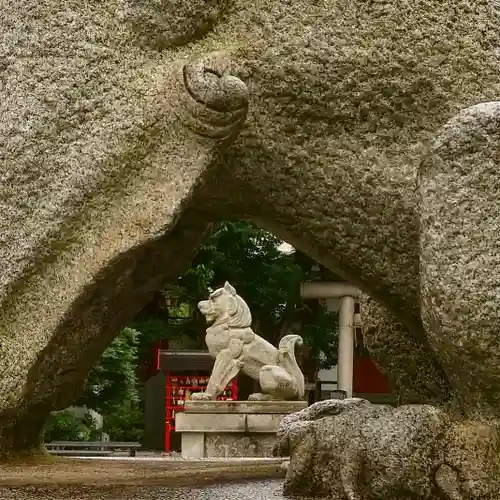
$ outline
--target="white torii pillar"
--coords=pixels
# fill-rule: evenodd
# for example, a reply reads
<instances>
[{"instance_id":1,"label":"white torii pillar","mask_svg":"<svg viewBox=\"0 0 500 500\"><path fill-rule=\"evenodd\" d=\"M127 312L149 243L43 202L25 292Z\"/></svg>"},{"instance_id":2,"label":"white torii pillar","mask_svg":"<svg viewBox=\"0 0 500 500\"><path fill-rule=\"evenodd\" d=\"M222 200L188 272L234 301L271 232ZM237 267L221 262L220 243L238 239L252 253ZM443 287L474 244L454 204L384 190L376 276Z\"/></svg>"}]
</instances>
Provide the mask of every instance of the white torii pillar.
<instances>
[{"instance_id":1,"label":"white torii pillar","mask_svg":"<svg viewBox=\"0 0 500 500\"><path fill-rule=\"evenodd\" d=\"M353 369L354 347L354 309L355 299L351 296L344 296L340 299L339 316L339 335L338 352L337 383L339 389L345 391L348 398L352 397L353 391Z\"/></svg>"},{"instance_id":2,"label":"white torii pillar","mask_svg":"<svg viewBox=\"0 0 500 500\"><path fill-rule=\"evenodd\" d=\"M354 347L354 310L355 300L360 294L360 290L347 283L337 282L309 282L301 284L301 297L305 299L326 299L328 305L328 299L340 299L339 308L339 339L338 354L337 377L337 388L346 392L347 397L352 397L353 389L353 369Z\"/></svg>"}]
</instances>

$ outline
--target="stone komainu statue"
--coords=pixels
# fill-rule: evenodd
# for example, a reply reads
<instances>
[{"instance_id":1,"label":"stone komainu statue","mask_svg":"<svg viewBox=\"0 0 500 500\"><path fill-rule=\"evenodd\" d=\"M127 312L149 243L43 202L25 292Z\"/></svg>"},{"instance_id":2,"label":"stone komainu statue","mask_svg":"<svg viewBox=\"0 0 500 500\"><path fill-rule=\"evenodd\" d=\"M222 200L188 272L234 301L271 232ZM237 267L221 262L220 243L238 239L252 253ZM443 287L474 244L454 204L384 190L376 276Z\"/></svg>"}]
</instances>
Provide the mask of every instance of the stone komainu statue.
<instances>
[{"instance_id":1,"label":"stone komainu statue","mask_svg":"<svg viewBox=\"0 0 500 500\"><path fill-rule=\"evenodd\" d=\"M224 286L211 293L208 300L202 301L197 305L210 324L206 332L206 343L210 353L216 360L205 392L192 394L191 399L214 400L225 388L230 381L241 371L253 379L259 382L262 392L250 395L250 400L301 400L304 395L304 377L295 359L295 344L302 345L302 338L297 335L288 335L282 338L277 348L255 333L251 327L252 318L249 307L227 281Z\"/></svg>"}]
</instances>

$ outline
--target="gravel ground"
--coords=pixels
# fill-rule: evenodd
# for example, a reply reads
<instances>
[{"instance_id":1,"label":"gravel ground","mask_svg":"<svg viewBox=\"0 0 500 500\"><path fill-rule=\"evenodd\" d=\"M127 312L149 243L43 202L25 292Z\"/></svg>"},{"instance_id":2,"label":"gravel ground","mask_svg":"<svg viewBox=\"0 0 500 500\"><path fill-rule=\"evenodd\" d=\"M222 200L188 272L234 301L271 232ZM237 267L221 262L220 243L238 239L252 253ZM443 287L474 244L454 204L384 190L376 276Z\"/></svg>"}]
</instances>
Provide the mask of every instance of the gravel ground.
<instances>
[{"instance_id":1,"label":"gravel ground","mask_svg":"<svg viewBox=\"0 0 500 500\"><path fill-rule=\"evenodd\" d=\"M276 479L267 479L194 487L165 488L161 487L120 487L107 490L100 489L96 491L91 488L82 486L70 488L50 489L42 489L34 487L30 487L19 489L0 488L0 499L5 500L145 500L282 500L282 480Z\"/></svg>"},{"instance_id":2,"label":"gravel ground","mask_svg":"<svg viewBox=\"0 0 500 500\"><path fill-rule=\"evenodd\" d=\"M281 468L281 460L236 460L232 459L216 460L195 460L149 459L84 460L64 459L54 457L44 457L31 461L12 462L0 464L0 493L2 487L62 487L81 486L99 488L107 485L115 487L124 486L170 486L188 486L196 484L216 483L231 480L270 478L282 475Z\"/></svg>"},{"instance_id":3,"label":"gravel ground","mask_svg":"<svg viewBox=\"0 0 500 500\"><path fill-rule=\"evenodd\" d=\"M43 457L32 460L9 462L0 464L0 500L205 500L268 500L281 498L281 480L283 473L280 460L171 460L152 459L116 460L80 460Z\"/></svg>"}]
</instances>

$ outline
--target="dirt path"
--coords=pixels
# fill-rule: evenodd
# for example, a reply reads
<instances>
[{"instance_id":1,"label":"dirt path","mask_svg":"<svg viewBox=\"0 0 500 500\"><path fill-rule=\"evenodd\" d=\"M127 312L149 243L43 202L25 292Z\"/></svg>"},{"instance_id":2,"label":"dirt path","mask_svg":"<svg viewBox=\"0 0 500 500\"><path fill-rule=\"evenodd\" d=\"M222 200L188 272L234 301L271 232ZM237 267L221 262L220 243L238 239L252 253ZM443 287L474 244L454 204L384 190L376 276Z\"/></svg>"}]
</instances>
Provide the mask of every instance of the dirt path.
<instances>
[{"instance_id":1,"label":"dirt path","mask_svg":"<svg viewBox=\"0 0 500 500\"><path fill-rule=\"evenodd\" d=\"M82 486L94 488L114 488L122 486L180 486L246 479L281 477L280 464L276 462L254 461L255 462L229 461L216 462L208 461L163 460L152 461L88 460L61 459L49 457L41 459L0 464L0 498L5 498L1 493L2 489L36 487L43 490L63 487Z\"/></svg>"},{"instance_id":2,"label":"dirt path","mask_svg":"<svg viewBox=\"0 0 500 500\"><path fill-rule=\"evenodd\" d=\"M282 482L278 479L266 479L262 480L243 481L220 484L198 486L168 487L122 487L105 490L95 490L85 487L76 487L47 490L43 491L35 487L31 487L15 490L0 489L1 499L6 500L285 500L282 494Z\"/></svg>"}]
</instances>

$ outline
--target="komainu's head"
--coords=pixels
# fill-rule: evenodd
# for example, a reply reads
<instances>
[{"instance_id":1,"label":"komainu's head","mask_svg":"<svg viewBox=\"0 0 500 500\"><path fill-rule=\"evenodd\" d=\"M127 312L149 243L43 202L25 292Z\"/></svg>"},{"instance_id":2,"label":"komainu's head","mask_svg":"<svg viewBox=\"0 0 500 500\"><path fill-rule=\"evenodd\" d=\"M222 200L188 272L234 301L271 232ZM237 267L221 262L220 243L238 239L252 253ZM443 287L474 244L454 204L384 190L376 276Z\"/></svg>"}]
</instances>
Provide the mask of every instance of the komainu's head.
<instances>
[{"instance_id":1,"label":"komainu's head","mask_svg":"<svg viewBox=\"0 0 500 500\"><path fill-rule=\"evenodd\" d=\"M207 300L198 302L198 307L201 313L205 316L208 323L225 324L229 326L240 328L250 327L252 320L250 309L243 299L237 294L235 289L227 281L224 286L212 292Z\"/></svg>"}]
</instances>

